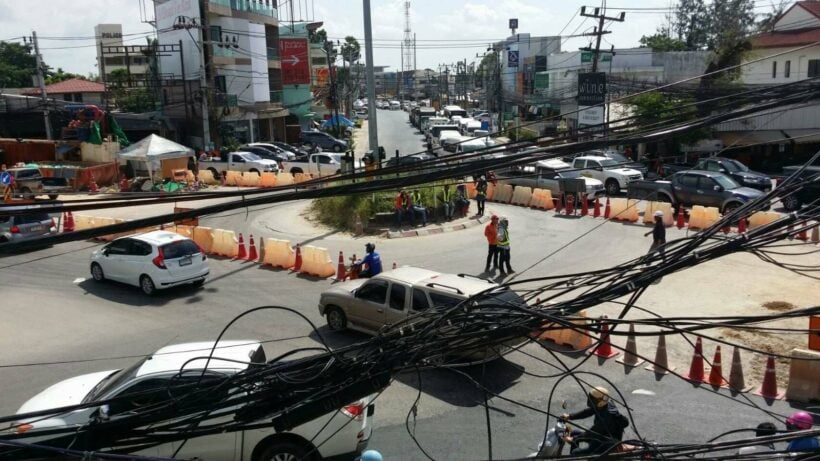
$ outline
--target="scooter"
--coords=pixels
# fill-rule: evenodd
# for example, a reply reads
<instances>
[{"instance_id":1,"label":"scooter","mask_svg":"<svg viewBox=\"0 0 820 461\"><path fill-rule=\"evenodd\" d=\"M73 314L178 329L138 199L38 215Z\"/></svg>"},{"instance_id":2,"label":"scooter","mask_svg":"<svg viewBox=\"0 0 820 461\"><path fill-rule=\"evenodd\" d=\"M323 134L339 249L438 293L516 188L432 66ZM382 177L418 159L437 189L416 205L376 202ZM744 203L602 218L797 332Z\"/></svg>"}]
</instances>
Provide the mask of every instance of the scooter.
<instances>
[{"instance_id":1,"label":"scooter","mask_svg":"<svg viewBox=\"0 0 820 461\"><path fill-rule=\"evenodd\" d=\"M530 459L545 459L560 458L563 454L563 449L571 432L571 428L567 422L558 419L553 427L547 433L543 442L539 444L538 451L527 456ZM611 454L620 454L638 451L643 447L640 446L622 442L612 449ZM648 453L643 459L652 459Z\"/></svg>"}]
</instances>

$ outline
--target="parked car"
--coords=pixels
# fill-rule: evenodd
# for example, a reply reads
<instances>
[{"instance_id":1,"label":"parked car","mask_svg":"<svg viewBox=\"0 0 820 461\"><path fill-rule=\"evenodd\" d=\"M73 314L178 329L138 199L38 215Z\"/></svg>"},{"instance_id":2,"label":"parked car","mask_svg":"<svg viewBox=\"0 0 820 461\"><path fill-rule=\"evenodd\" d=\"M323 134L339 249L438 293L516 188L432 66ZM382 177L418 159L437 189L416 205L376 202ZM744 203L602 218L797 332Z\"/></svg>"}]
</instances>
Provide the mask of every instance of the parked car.
<instances>
[{"instance_id":1,"label":"parked car","mask_svg":"<svg viewBox=\"0 0 820 461\"><path fill-rule=\"evenodd\" d=\"M410 165L429 160L437 158L435 156L427 153L417 153L409 155L391 158L385 162L386 167L392 167L399 166Z\"/></svg>"},{"instance_id":2,"label":"parked car","mask_svg":"<svg viewBox=\"0 0 820 461\"><path fill-rule=\"evenodd\" d=\"M321 131L302 131L300 137L302 143L306 148L310 149L314 146L317 146L324 150L339 152L346 150L348 146L346 142Z\"/></svg>"},{"instance_id":3,"label":"parked car","mask_svg":"<svg viewBox=\"0 0 820 461\"><path fill-rule=\"evenodd\" d=\"M559 184L561 179L577 177L568 163L558 159L539 160L533 164L496 171L497 177L500 182L518 186L546 189L550 191L553 197L558 197L561 192ZM591 200L605 194L604 184L598 179L581 176L586 185L587 198Z\"/></svg>"},{"instance_id":4,"label":"parked car","mask_svg":"<svg viewBox=\"0 0 820 461\"><path fill-rule=\"evenodd\" d=\"M392 101L389 101L388 106L389 110L400 110L401 108L401 104L400 102L395 100L391 100Z\"/></svg>"},{"instance_id":5,"label":"parked car","mask_svg":"<svg viewBox=\"0 0 820 461\"><path fill-rule=\"evenodd\" d=\"M251 152L230 152L217 159L200 160L199 165L199 170L209 170L215 178L220 178L224 172L229 171L254 172L258 173L269 172L277 172L281 169L278 161L271 159L264 158Z\"/></svg>"},{"instance_id":6,"label":"parked car","mask_svg":"<svg viewBox=\"0 0 820 461\"><path fill-rule=\"evenodd\" d=\"M271 144L285 151L292 153L294 157L306 155L310 153L307 149L305 149L282 142L272 141Z\"/></svg>"},{"instance_id":7,"label":"parked car","mask_svg":"<svg viewBox=\"0 0 820 461\"><path fill-rule=\"evenodd\" d=\"M36 239L52 235L58 234L58 227L55 219L46 212L38 211L40 204L27 205L16 206L12 205L3 207L3 211L29 210L30 212L20 215L15 215L0 213L0 243L13 242L17 242ZM48 203L49 207L56 203Z\"/></svg>"},{"instance_id":8,"label":"parked car","mask_svg":"<svg viewBox=\"0 0 820 461\"><path fill-rule=\"evenodd\" d=\"M52 200L56 200L60 193L67 193L73 191L68 183L66 178L58 177L44 177L38 168L24 167L19 168L13 168L4 170L13 177L12 189L14 194L29 199L34 198L40 195L46 195Z\"/></svg>"},{"instance_id":9,"label":"parked car","mask_svg":"<svg viewBox=\"0 0 820 461\"><path fill-rule=\"evenodd\" d=\"M596 156L581 156L573 159L573 168L576 169L579 175L591 177L599 180L603 182L608 195L615 195L626 189L630 182L643 179L643 175L639 171L632 169L623 167L616 161L606 157Z\"/></svg>"},{"instance_id":10,"label":"parked car","mask_svg":"<svg viewBox=\"0 0 820 461\"><path fill-rule=\"evenodd\" d=\"M146 233L119 238L92 253L90 267L91 275L95 281L113 280L139 287L146 295L153 295L157 290L184 284L202 285L210 272L206 254L193 240L172 232L162 231L154 231Z\"/></svg>"},{"instance_id":11,"label":"parked car","mask_svg":"<svg viewBox=\"0 0 820 461\"><path fill-rule=\"evenodd\" d=\"M33 433L68 427L78 428L98 420L111 420L150 405L185 395L177 386L196 383L201 379L212 382L250 371L268 360L259 340L225 340L218 342L195 342L167 346L124 369L103 371L80 375L56 383L25 402L15 414L44 411L67 406L118 399L108 403L66 412L47 418L27 418L15 422L13 432ZM233 461L239 459L262 461L341 458L352 459L366 447L372 432L372 416L375 409L372 396L349 403L287 431L280 432L269 426L232 432L219 431L212 434L189 438L184 442L167 442L133 454L152 457L187 459L206 459L210 461ZM241 400L257 391L251 385L240 393L228 385L220 391L226 398ZM231 416L213 419L213 424L232 422ZM213 349L214 353L205 370L206 359ZM74 440L72 448L85 449L77 446L82 441ZM238 400L234 409L239 409L243 402Z\"/></svg>"},{"instance_id":12,"label":"parked car","mask_svg":"<svg viewBox=\"0 0 820 461\"><path fill-rule=\"evenodd\" d=\"M725 174L733 179L741 185L761 190L768 193L772 188L772 183L771 179L768 175L750 170L747 166L737 160L721 157L702 158L692 169L697 170L716 172Z\"/></svg>"},{"instance_id":13,"label":"parked car","mask_svg":"<svg viewBox=\"0 0 820 461\"><path fill-rule=\"evenodd\" d=\"M303 158L298 158L294 161L288 161L283 164L284 170L292 174L303 173L308 173L317 176L327 176L342 173L344 158L343 154L337 153L323 153L313 154Z\"/></svg>"},{"instance_id":14,"label":"parked car","mask_svg":"<svg viewBox=\"0 0 820 461\"><path fill-rule=\"evenodd\" d=\"M564 157L563 160L568 163L572 163L575 158L582 156L596 156L609 158L616 161L621 167L632 169L640 172L644 178L647 178L650 170L646 164L632 160L625 155L615 150L592 150Z\"/></svg>"},{"instance_id":15,"label":"parked car","mask_svg":"<svg viewBox=\"0 0 820 461\"><path fill-rule=\"evenodd\" d=\"M661 201L672 203L674 207L699 205L719 208L722 213L727 213L747 202L761 197L764 193L759 190L742 186L726 175L721 173L696 170L689 170L674 174L670 180L648 181L634 181L629 184L628 197L633 198Z\"/></svg>"},{"instance_id":16,"label":"parked car","mask_svg":"<svg viewBox=\"0 0 820 461\"><path fill-rule=\"evenodd\" d=\"M296 157L298 150L286 144L290 149L286 149L279 146L279 144L283 144L285 143L248 143L247 146L252 147L261 147L269 150L275 153L283 155L289 159L292 159Z\"/></svg>"},{"instance_id":17,"label":"parked car","mask_svg":"<svg viewBox=\"0 0 820 461\"><path fill-rule=\"evenodd\" d=\"M288 161L290 158L288 155L278 152L278 150L272 150L264 147L258 146L243 145L238 148L239 151L252 153L263 159L267 159L275 161L279 164L279 169L282 170L282 162Z\"/></svg>"},{"instance_id":18,"label":"parked car","mask_svg":"<svg viewBox=\"0 0 820 461\"><path fill-rule=\"evenodd\" d=\"M808 166L801 172L799 177L808 182L796 193L782 198L782 204L787 211L798 211L805 203L820 203L820 166ZM797 172L803 165L795 165L793 166L787 166L783 168L783 173L784 179Z\"/></svg>"},{"instance_id":19,"label":"parked car","mask_svg":"<svg viewBox=\"0 0 820 461\"><path fill-rule=\"evenodd\" d=\"M412 320L415 315L431 309L445 309L455 306L480 293L486 293L476 301L480 304L489 303L500 303L526 305L525 301L513 291L486 280L462 274L444 274L425 269L407 266L381 273L369 279L359 279L339 284L322 292L319 303L319 313L327 319L328 326L334 330L350 329L369 334L377 334L384 326ZM510 351L510 347L522 343L520 338L499 346L491 346L492 351L471 352L458 358L462 362L481 362L495 359ZM469 343L465 343L462 348L469 351Z\"/></svg>"}]
</instances>

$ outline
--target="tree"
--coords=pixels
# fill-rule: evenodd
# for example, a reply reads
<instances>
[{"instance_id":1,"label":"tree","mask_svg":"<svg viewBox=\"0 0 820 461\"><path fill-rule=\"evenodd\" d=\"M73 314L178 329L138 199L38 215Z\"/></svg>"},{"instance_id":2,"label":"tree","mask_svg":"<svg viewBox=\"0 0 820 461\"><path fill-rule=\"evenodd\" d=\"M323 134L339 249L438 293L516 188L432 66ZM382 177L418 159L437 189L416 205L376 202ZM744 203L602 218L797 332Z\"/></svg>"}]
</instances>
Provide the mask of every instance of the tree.
<instances>
[{"instance_id":1,"label":"tree","mask_svg":"<svg viewBox=\"0 0 820 461\"><path fill-rule=\"evenodd\" d=\"M345 42L341 46L341 54L344 60L351 64L356 61L360 60L360 45L356 38L352 36L345 37Z\"/></svg>"},{"instance_id":2,"label":"tree","mask_svg":"<svg viewBox=\"0 0 820 461\"><path fill-rule=\"evenodd\" d=\"M667 34L657 33L655 35L649 36L643 36L640 40L641 46L650 48L656 52L679 51L684 51L688 49L686 42L682 40L670 37Z\"/></svg>"},{"instance_id":3,"label":"tree","mask_svg":"<svg viewBox=\"0 0 820 461\"><path fill-rule=\"evenodd\" d=\"M21 45L17 43L4 42L0 42L0 88L8 88L31 87L33 84L32 76L36 73L36 59L32 54L30 45Z\"/></svg>"},{"instance_id":4,"label":"tree","mask_svg":"<svg viewBox=\"0 0 820 461\"><path fill-rule=\"evenodd\" d=\"M309 39L311 43L318 43L322 44L327 42L327 32L323 29L319 29L311 32L310 31L310 35Z\"/></svg>"},{"instance_id":5,"label":"tree","mask_svg":"<svg viewBox=\"0 0 820 461\"><path fill-rule=\"evenodd\" d=\"M711 25L708 7L705 4L704 0L680 0L676 8L672 28L678 39L684 42L686 46L686 50L693 50L704 49L707 44L709 34L711 29Z\"/></svg>"},{"instance_id":6,"label":"tree","mask_svg":"<svg viewBox=\"0 0 820 461\"><path fill-rule=\"evenodd\" d=\"M65 72L62 68L58 68L56 72L52 71L48 72L46 76L46 84L52 84L61 82L66 80L73 79L78 78L76 79L86 80L86 77L82 75Z\"/></svg>"},{"instance_id":7,"label":"tree","mask_svg":"<svg viewBox=\"0 0 820 461\"><path fill-rule=\"evenodd\" d=\"M772 12L764 13L756 25L756 30L759 32L770 32L773 28L774 24L784 12L789 4L789 0L781 0L776 6L774 2L771 2Z\"/></svg>"},{"instance_id":8,"label":"tree","mask_svg":"<svg viewBox=\"0 0 820 461\"><path fill-rule=\"evenodd\" d=\"M754 27L754 0L723 0L712 2L709 8L709 34L706 42L709 49L721 53L734 48L741 42L745 41Z\"/></svg>"}]
</instances>

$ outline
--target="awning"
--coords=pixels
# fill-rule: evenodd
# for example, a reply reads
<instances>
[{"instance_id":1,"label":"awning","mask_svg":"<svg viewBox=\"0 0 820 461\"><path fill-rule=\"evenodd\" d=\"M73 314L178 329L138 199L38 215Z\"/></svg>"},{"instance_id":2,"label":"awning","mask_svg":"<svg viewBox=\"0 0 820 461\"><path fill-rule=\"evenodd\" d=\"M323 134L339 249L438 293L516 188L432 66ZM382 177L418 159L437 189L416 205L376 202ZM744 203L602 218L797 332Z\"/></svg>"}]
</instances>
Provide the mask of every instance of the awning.
<instances>
[{"instance_id":1,"label":"awning","mask_svg":"<svg viewBox=\"0 0 820 461\"><path fill-rule=\"evenodd\" d=\"M726 147L731 147L761 144L777 144L789 142L785 134L778 130L760 130L756 131L724 132L716 132L714 136L722 141Z\"/></svg>"},{"instance_id":2,"label":"awning","mask_svg":"<svg viewBox=\"0 0 820 461\"><path fill-rule=\"evenodd\" d=\"M797 129L795 130L785 130L789 137L792 138L792 141L798 144L807 144L820 143L820 129Z\"/></svg>"}]
</instances>

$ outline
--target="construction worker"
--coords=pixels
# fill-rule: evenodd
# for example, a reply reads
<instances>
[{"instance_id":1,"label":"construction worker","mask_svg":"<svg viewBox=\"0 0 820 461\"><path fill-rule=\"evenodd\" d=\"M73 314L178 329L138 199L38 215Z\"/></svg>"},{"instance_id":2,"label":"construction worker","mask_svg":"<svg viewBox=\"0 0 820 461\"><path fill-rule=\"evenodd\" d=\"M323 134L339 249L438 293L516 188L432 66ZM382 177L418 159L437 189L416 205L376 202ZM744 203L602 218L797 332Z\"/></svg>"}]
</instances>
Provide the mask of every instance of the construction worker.
<instances>
[{"instance_id":1,"label":"construction worker","mask_svg":"<svg viewBox=\"0 0 820 461\"><path fill-rule=\"evenodd\" d=\"M379 253L375 251L375 245L371 243L366 243L366 256L361 260L353 264L359 266L359 278L370 278L382 272L382 265Z\"/></svg>"},{"instance_id":2,"label":"construction worker","mask_svg":"<svg viewBox=\"0 0 820 461\"><path fill-rule=\"evenodd\" d=\"M456 189L455 202L456 206L456 210L459 216L464 217L468 215L469 209L469 200L465 184L463 180L459 180Z\"/></svg>"},{"instance_id":3,"label":"construction worker","mask_svg":"<svg viewBox=\"0 0 820 461\"><path fill-rule=\"evenodd\" d=\"M796 411L786 419L786 427L788 431L800 431L812 429L813 423L813 419L812 415L805 411ZM820 440L816 437L807 434L807 436L790 441L787 447L787 451L792 452L813 452L820 449Z\"/></svg>"},{"instance_id":4,"label":"construction worker","mask_svg":"<svg viewBox=\"0 0 820 461\"><path fill-rule=\"evenodd\" d=\"M485 207L486 195L488 184L485 176L481 175L476 182L476 200L478 209L477 214L479 216L483 216Z\"/></svg>"},{"instance_id":5,"label":"construction worker","mask_svg":"<svg viewBox=\"0 0 820 461\"><path fill-rule=\"evenodd\" d=\"M403 219L407 211L407 193L405 189L401 189L395 199L394 206L396 227L400 229L401 228Z\"/></svg>"},{"instance_id":6,"label":"construction worker","mask_svg":"<svg viewBox=\"0 0 820 461\"><path fill-rule=\"evenodd\" d=\"M490 273L490 265L492 261L492 270L494 271L499 268L498 263L499 259L498 248L498 216L493 215L490 222L485 227L484 234L488 243L488 253L484 273Z\"/></svg>"},{"instance_id":7,"label":"construction worker","mask_svg":"<svg viewBox=\"0 0 820 461\"><path fill-rule=\"evenodd\" d=\"M497 245L499 256L498 266L500 270L500 274L504 277L508 273L512 273L515 271L511 268L510 261L510 237L508 228L509 224L506 216L499 219L497 234Z\"/></svg>"},{"instance_id":8,"label":"construction worker","mask_svg":"<svg viewBox=\"0 0 820 461\"><path fill-rule=\"evenodd\" d=\"M417 188L410 193L408 201L408 207L410 211L412 224L415 225L415 219L416 215L420 215L422 219L422 225L423 227L427 225L427 210L423 203L421 192Z\"/></svg>"},{"instance_id":9,"label":"construction worker","mask_svg":"<svg viewBox=\"0 0 820 461\"><path fill-rule=\"evenodd\" d=\"M654 224L652 230L644 234L645 236L653 235L653 241L648 252L650 253L657 249L662 257L665 257L664 247L666 240L666 229L663 221L664 213L660 209L654 212Z\"/></svg>"},{"instance_id":10,"label":"construction worker","mask_svg":"<svg viewBox=\"0 0 820 461\"><path fill-rule=\"evenodd\" d=\"M576 429L572 430L571 436L566 439L572 446L571 455L575 456L604 453L610 450L613 445L620 443L623 437L624 430L629 424L629 420L620 413L617 407L610 399L609 391L603 387L594 387L588 393L587 408L572 414L565 414L560 418L565 421L570 420L584 419L594 415L593 425L587 432ZM588 447L582 448L578 445L581 440L588 443Z\"/></svg>"},{"instance_id":11,"label":"construction worker","mask_svg":"<svg viewBox=\"0 0 820 461\"><path fill-rule=\"evenodd\" d=\"M444 219L448 221L452 220L453 218L454 211L453 194L450 188L450 185L445 185L443 188L441 193L439 193L438 197L442 204Z\"/></svg>"}]
</instances>

